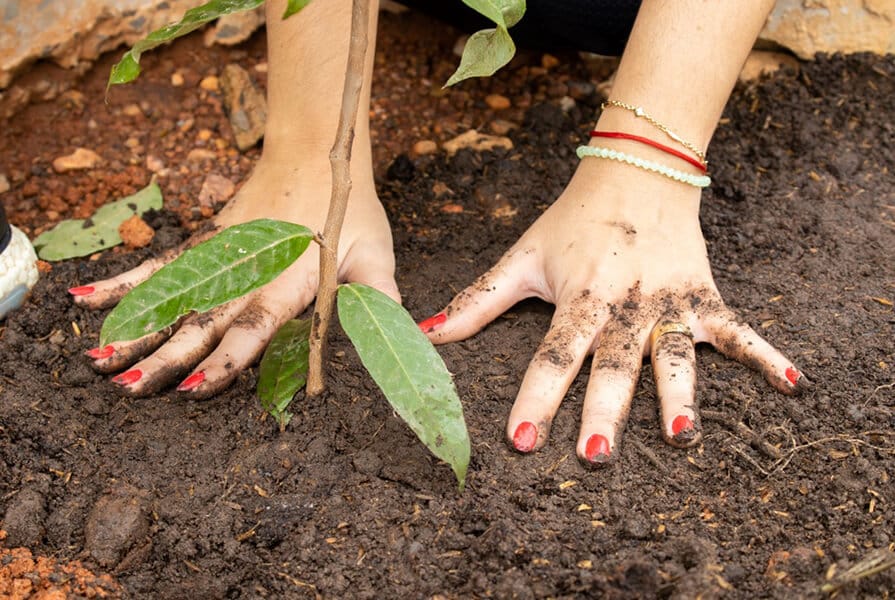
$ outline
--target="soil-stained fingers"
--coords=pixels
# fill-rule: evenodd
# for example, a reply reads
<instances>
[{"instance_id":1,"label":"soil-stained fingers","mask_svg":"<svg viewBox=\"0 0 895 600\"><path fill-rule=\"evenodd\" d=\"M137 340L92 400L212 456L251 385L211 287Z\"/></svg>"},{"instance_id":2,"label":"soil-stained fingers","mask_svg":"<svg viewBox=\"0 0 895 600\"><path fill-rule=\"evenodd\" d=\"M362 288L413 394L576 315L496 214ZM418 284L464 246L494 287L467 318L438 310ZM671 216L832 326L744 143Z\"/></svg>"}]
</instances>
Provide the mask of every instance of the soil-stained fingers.
<instances>
[{"instance_id":1,"label":"soil-stained fingers","mask_svg":"<svg viewBox=\"0 0 895 600\"><path fill-rule=\"evenodd\" d=\"M623 432L643 361L644 350L650 329L639 323L641 319L613 316L601 333L594 356L584 402L580 432L576 449L579 459L586 464L597 465L608 462L616 451Z\"/></svg>"},{"instance_id":2,"label":"soil-stained fingers","mask_svg":"<svg viewBox=\"0 0 895 600\"><path fill-rule=\"evenodd\" d=\"M580 294L573 302L559 305L552 320L550 328L529 365L507 422L507 437L514 448L521 452L529 452L543 446L546 442L552 421L568 389L592 347L600 326L605 319L605 311L601 311L589 293Z\"/></svg>"},{"instance_id":3,"label":"soil-stained fingers","mask_svg":"<svg viewBox=\"0 0 895 600\"><path fill-rule=\"evenodd\" d=\"M444 310L418 324L422 331L427 334L433 343L439 344L465 339L475 334L516 303L526 298L538 295L535 285L531 280L531 274L535 272L535 251L515 248L507 252L494 267L482 275L454 298Z\"/></svg>"},{"instance_id":4,"label":"soil-stained fingers","mask_svg":"<svg viewBox=\"0 0 895 600\"><path fill-rule=\"evenodd\" d=\"M696 399L696 383L695 352L692 331L687 323L674 319L662 319L654 326L650 335L651 361L660 405L661 424L664 440L677 447L689 447L699 442L701 438L701 430Z\"/></svg>"},{"instance_id":5,"label":"soil-stained fingers","mask_svg":"<svg viewBox=\"0 0 895 600\"><path fill-rule=\"evenodd\" d=\"M766 380L779 391L788 395L797 395L812 385L804 375L792 362L755 332L751 327L738 321L734 313L725 309L702 316L702 322L708 342L727 357L742 363L762 373Z\"/></svg>"}]
</instances>

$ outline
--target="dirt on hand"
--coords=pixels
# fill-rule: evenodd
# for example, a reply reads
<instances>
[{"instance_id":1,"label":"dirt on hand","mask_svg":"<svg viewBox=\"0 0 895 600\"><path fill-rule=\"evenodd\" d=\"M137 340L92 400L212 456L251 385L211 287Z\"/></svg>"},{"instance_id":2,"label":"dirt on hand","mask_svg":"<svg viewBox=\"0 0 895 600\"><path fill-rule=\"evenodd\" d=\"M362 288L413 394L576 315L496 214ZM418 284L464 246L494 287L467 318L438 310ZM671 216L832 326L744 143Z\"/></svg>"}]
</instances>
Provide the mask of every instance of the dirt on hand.
<instances>
[{"instance_id":1,"label":"dirt on hand","mask_svg":"<svg viewBox=\"0 0 895 600\"><path fill-rule=\"evenodd\" d=\"M583 468L573 454L589 363L572 385L543 450L527 457L514 453L504 441L505 421L520 381L550 322L552 307L538 301L523 301L469 341L439 347L463 401L473 447L467 490L458 495L450 468L434 460L390 409L341 334L330 345L328 393L317 399L297 398L292 422L282 435L255 397L256 371L242 373L230 390L202 403L168 392L136 401L91 369L82 352L96 346L103 315L75 307L66 289L118 273L179 243L221 205L199 194L210 172L237 183L247 176L260 150L238 151L218 86L202 85L234 62L265 87L264 34L235 49L204 48L199 34L144 56L138 83L113 90L108 107L103 103L106 75L116 56L106 57L77 84L77 93L30 106L0 128L0 169L11 187L2 197L11 221L33 236L64 218L86 218L100 205L140 190L155 172L164 194L166 210L144 217L156 234L146 249L113 249L91 258L52 264L23 308L7 318L0 334L0 514L30 549L0 551L0 585L46 590L60 572L70 597L90 597L78 581L115 597L116 583L59 566L76 559L93 572L112 572L124 595L137 598L691 598L822 597L821 585L893 549L895 449L895 177L895 59L890 56L825 57L736 89L709 150L714 184L704 195L701 218L717 283L728 305L805 370L815 386L798 399L780 395L752 371L701 345L697 350L698 392L704 438L694 449L674 449L662 440L652 369L645 364L616 461L598 472ZM459 33L417 14L382 14L371 119L378 187L395 233L399 283L407 308L419 319L434 314L497 259L560 193L578 163L573 151L588 135L612 63L556 54L546 70L541 55L524 52L495 77L441 90L457 61L450 51ZM440 145L472 129L508 136L513 145L483 152L463 148L449 158ZM838 598L886 597L895 586L890 569L843 583ZM105 159L87 170L56 172L53 160L85 147ZM419 141L436 142L425 153L411 151Z\"/></svg>"}]
</instances>

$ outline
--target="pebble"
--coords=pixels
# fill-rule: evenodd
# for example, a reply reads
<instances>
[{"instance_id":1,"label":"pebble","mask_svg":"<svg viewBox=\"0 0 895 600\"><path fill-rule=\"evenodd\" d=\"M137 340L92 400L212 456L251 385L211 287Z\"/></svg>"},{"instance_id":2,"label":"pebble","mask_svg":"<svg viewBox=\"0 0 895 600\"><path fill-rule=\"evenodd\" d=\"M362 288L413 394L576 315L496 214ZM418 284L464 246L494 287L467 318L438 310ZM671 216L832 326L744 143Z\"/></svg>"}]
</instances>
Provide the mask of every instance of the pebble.
<instances>
[{"instance_id":1,"label":"pebble","mask_svg":"<svg viewBox=\"0 0 895 600\"><path fill-rule=\"evenodd\" d=\"M216 76L211 75L206 77L201 80L200 84L200 88L207 91L218 91L220 87L219 78Z\"/></svg>"},{"instance_id":2,"label":"pebble","mask_svg":"<svg viewBox=\"0 0 895 600\"><path fill-rule=\"evenodd\" d=\"M576 101L569 96L563 96L559 101L559 105L563 112L567 113L571 111L576 105Z\"/></svg>"},{"instance_id":3,"label":"pebble","mask_svg":"<svg viewBox=\"0 0 895 600\"><path fill-rule=\"evenodd\" d=\"M14 495L8 505L3 520L4 528L7 533L6 544L13 547L20 546L33 547L39 545L44 535L44 523L46 519L45 499L41 493L36 490L26 488Z\"/></svg>"},{"instance_id":4,"label":"pebble","mask_svg":"<svg viewBox=\"0 0 895 600\"><path fill-rule=\"evenodd\" d=\"M267 73L268 71L268 63L266 62L262 62L257 64L252 68L257 72L260 73Z\"/></svg>"},{"instance_id":5,"label":"pebble","mask_svg":"<svg viewBox=\"0 0 895 600\"><path fill-rule=\"evenodd\" d=\"M144 493L127 484L118 484L115 488L101 497L93 508L84 527L84 549L102 566L107 568L117 565L133 547L147 537L149 529L147 501Z\"/></svg>"},{"instance_id":6,"label":"pebble","mask_svg":"<svg viewBox=\"0 0 895 600\"><path fill-rule=\"evenodd\" d=\"M586 81L580 81L572 80L567 83L568 91L569 96L575 100L583 100L588 98L595 94L596 90L595 86L591 83Z\"/></svg>"},{"instance_id":7,"label":"pebble","mask_svg":"<svg viewBox=\"0 0 895 600\"><path fill-rule=\"evenodd\" d=\"M10 184L5 174L0 174L0 193L4 193L10 190Z\"/></svg>"},{"instance_id":8,"label":"pebble","mask_svg":"<svg viewBox=\"0 0 895 600\"><path fill-rule=\"evenodd\" d=\"M263 136L267 113L267 107L265 97L252 80L248 72L237 64L228 64L224 69L220 82L223 95L223 102L230 121L238 148L242 151L252 148Z\"/></svg>"},{"instance_id":9,"label":"pebble","mask_svg":"<svg viewBox=\"0 0 895 600\"><path fill-rule=\"evenodd\" d=\"M545 53L542 57L541 64L544 69L550 69L557 66L561 63L558 58L550 54Z\"/></svg>"},{"instance_id":10,"label":"pebble","mask_svg":"<svg viewBox=\"0 0 895 600\"><path fill-rule=\"evenodd\" d=\"M496 110L502 110L510 108L511 104L510 100L506 97L502 95L496 94L493 94L486 96L485 101L489 108Z\"/></svg>"},{"instance_id":11,"label":"pebble","mask_svg":"<svg viewBox=\"0 0 895 600\"><path fill-rule=\"evenodd\" d=\"M132 117L138 116L142 114L141 108L136 104L128 104L122 109L122 113L127 116Z\"/></svg>"},{"instance_id":12,"label":"pebble","mask_svg":"<svg viewBox=\"0 0 895 600\"><path fill-rule=\"evenodd\" d=\"M184 78L183 74L179 70L171 75L171 85L175 87L179 87L184 85Z\"/></svg>"},{"instance_id":13,"label":"pebble","mask_svg":"<svg viewBox=\"0 0 895 600\"><path fill-rule=\"evenodd\" d=\"M509 150L513 148L513 143L508 137L490 135L481 133L474 129L471 129L464 133L459 135L443 144L443 148L447 152L448 156L452 156L461 149L467 148L476 151L488 151L497 148L503 148Z\"/></svg>"},{"instance_id":14,"label":"pebble","mask_svg":"<svg viewBox=\"0 0 895 600\"><path fill-rule=\"evenodd\" d=\"M442 206L441 208L441 212L451 214L458 214L464 212L464 208L460 205L455 203L450 203Z\"/></svg>"},{"instance_id":15,"label":"pebble","mask_svg":"<svg viewBox=\"0 0 895 600\"><path fill-rule=\"evenodd\" d=\"M489 128L494 135L504 136L512 130L518 128L518 124L502 119L497 119L489 123Z\"/></svg>"},{"instance_id":16,"label":"pebble","mask_svg":"<svg viewBox=\"0 0 895 600\"><path fill-rule=\"evenodd\" d=\"M200 129L197 135L198 140L203 141L207 141L212 138L213 133L210 129Z\"/></svg>"},{"instance_id":17,"label":"pebble","mask_svg":"<svg viewBox=\"0 0 895 600\"><path fill-rule=\"evenodd\" d=\"M138 215L133 216L121 223L118 229L119 235L124 243L129 249L142 248L148 245L152 240L155 234L154 230Z\"/></svg>"},{"instance_id":18,"label":"pebble","mask_svg":"<svg viewBox=\"0 0 895 600\"><path fill-rule=\"evenodd\" d=\"M135 137L129 137L125 142L125 146L132 149L135 148L140 145L140 144L139 140Z\"/></svg>"},{"instance_id":19,"label":"pebble","mask_svg":"<svg viewBox=\"0 0 895 600\"><path fill-rule=\"evenodd\" d=\"M420 156L424 155L428 155L437 152L438 148L437 143L431 140L420 140L414 144L413 149L413 153Z\"/></svg>"},{"instance_id":20,"label":"pebble","mask_svg":"<svg viewBox=\"0 0 895 600\"><path fill-rule=\"evenodd\" d=\"M749 55L739 75L739 80L743 82L751 81L760 77L774 73L782 67L788 67L798 70L800 65L798 60L792 56L778 52L753 50Z\"/></svg>"},{"instance_id":21,"label":"pebble","mask_svg":"<svg viewBox=\"0 0 895 600\"><path fill-rule=\"evenodd\" d=\"M235 184L227 178L215 173L211 173L205 179L200 190L198 197L198 202L201 207L212 207L217 203L225 202L231 198L235 191Z\"/></svg>"},{"instance_id":22,"label":"pebble","mask_svg":"<svg viewBox=\"0 0 895 600\"><path fill-rule=\"evenodd\" d=\"M146 168L154 173L158 173L165 169L165 164L162 160L157 157L153 155L148 155L146 158Z\"/></svg>"},{"instance_id":23,"label":"pebble","mask_svg":"<svg viewBox=\"0 0 895 600\"><path fill-rule=\"evenodd\" d=\"M467 35L462 35L456 40L452 50L454 55L458 57L462 57L467 42L470 36Z\"/></svg>"},{"instance_id":24,"label":"pebble","mask_svg":"<svg viewBox=\"0 0 895 600\"><path fill-rule=\"evenodd\" d=\"M187 156L187 162L200 162L214 160L216 156L215 152L210 150L198 148L190 151Z\"/></svg>"},{"instance_id":25,"label":"pebble","mask_svg":"<svg viewBox=\"0 0 895 600\"><path fill-rule=\"evenodd\" d=\"M53 162L53 169L59 173L75 170L91 169L97 166L102 160L98 154L91 150L83 148L77 148L73 153L56 158Z\"/></svg>"}]
</instances>

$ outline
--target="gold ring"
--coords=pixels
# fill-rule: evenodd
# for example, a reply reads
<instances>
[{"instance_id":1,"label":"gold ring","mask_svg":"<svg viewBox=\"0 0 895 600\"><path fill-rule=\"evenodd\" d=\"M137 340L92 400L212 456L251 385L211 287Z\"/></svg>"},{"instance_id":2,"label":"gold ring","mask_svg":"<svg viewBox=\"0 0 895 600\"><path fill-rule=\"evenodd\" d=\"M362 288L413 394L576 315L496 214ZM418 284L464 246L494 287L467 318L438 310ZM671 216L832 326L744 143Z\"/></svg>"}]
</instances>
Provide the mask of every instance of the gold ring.
<instances>
[{"instance_id":1,"label":"gold ring","mask_svg":"<svg viewBox=\"0 0 895 600\"><path fill-rule=\"evenodd\" d=\"M670 333L680 333L692 339L693 335L691 330L685 323L666 321L656 325L652 331L650 337L650 342L651 348L655 349L657 338Z\"/></svg>"}]
</instances>

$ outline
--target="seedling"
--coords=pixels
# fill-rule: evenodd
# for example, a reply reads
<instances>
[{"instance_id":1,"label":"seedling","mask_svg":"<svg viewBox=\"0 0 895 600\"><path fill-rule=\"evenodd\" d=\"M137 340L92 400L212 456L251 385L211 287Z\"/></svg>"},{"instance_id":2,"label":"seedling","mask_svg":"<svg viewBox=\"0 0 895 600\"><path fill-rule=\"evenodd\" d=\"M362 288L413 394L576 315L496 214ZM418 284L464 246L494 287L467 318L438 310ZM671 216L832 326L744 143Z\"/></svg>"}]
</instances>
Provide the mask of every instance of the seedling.
<instances>
[{"instance_id":1,"label":"seedling","mask_svg":"<svg viewBox=\"0 0 895 600\"><path fill-rule=\"evenodd\" d=\"M275 335L262 360L259 378L259 393L263 407L285 428L291 416L287 408L307 377L307 393L312 396L323 392L323 350L333 305L337 302L341 323L364 365L395 410L435 455L450 464L463 490L470 453L470 444L460 402L450 375L436 350L403 307L373 288L359 284L337 284L337 247L350 189L350 153L362 82L369 0L353 0L351 38L339 124L330 159L333 171L332 199L323 234L315 235L304 226L264 219L232 227L184 253L126 295L105 320L100 337L101 347L113 342L132 340L168 327L191 312L203 312L237 298L272 281L304 252L312 240L320 245L320 281L312 323L291 320ZM493 21L497 27L475 33L466 44L460 66L445 85L451 85L470 77L491 75L510 60L516 51L507 29L519 21L525 10L524 0L462 0ZM181 21L154 32L133 47L112 70L108 85L129 82L138 76L140 53L183 35L222 15L258 7L264 0L213 0L187 12ZM284 18L301 10L311 0L290 0Z\"/></svg>"}]
</instances>

